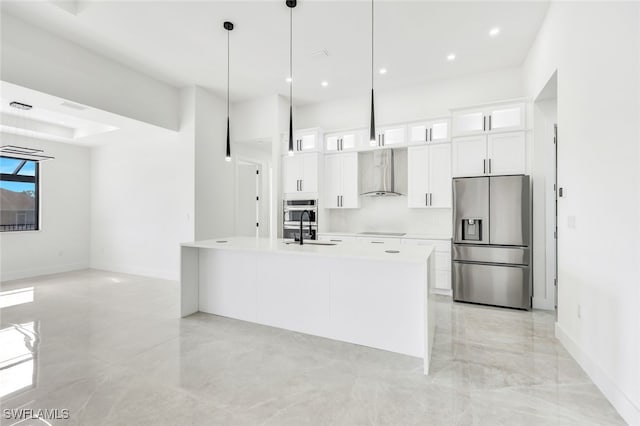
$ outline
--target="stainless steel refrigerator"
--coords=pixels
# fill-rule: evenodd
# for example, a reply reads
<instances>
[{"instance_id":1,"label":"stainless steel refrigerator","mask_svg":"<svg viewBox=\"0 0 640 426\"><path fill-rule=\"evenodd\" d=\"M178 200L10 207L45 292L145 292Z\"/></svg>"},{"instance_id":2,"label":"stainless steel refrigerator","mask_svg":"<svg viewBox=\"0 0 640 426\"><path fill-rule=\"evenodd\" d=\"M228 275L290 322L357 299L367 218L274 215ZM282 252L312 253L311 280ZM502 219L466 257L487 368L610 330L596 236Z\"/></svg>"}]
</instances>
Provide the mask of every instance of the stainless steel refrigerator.
<instances>
[{"instance_id":1,"label":"stainless steel refrigerator","mask_svg":"<svg viewBox=\"0 0 640 426\"><path fill-rule=\"evenodd\" d=\"M531 259L531 204L529 176L521 175L453 178L453 215L454 225L452 245L452 284L454 300L459 301L531 310L532 288Z\"/></svg>"}]
</instances>

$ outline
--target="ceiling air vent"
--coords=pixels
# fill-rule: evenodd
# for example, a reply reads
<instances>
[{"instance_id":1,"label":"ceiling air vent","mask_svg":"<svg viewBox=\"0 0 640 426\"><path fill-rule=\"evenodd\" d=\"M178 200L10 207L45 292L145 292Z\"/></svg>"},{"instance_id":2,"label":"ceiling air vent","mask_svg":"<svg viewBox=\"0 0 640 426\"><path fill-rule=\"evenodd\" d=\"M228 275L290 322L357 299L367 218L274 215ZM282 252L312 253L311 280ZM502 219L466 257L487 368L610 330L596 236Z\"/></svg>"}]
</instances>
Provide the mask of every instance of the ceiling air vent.
<instances>
[{"instance_id":1,"label":"ceiling air vent","mask_svg":"<svg viewBox=\"0 0 640 426\"><path fill-rule=\"evenodd\" d=\"M14 101L9 104L12 107L23 110L30 110L33 108L32 105L30 105L23 103L15 101Z\"/></svg>"},{"instance_id":2,"label":"ceiling air vent","mask_svg":"<svg viewBox=\"0 0 640 426\"><path fill-rule=\"evenodd\" d=\"M66 101L65 101L60 104L60 105L65 107L68 108L76 110L83 110L87 109L87 107L82 105Z\"/></svg>"}]
</instances>

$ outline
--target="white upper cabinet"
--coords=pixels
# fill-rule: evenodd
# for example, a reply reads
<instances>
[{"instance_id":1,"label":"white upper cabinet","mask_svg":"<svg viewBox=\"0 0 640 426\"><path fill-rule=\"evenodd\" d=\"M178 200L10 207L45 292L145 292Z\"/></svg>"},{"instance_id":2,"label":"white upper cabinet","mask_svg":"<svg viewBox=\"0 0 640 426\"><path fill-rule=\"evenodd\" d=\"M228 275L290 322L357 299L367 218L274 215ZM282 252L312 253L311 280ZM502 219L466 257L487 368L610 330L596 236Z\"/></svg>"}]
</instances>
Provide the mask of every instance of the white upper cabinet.
<instances>
[{"instance_id":1,"label":"white upper cabinet","mask_svg":"<svg viewBox=\"0 0 640 426\"><path fill-rule=\"evenodd\" d=\"M283 181L283 192L289 196L294 195L306 196L318 193L318 171L319 153L302 153L302 154L290 156L286 155L282 157Z\"/></svg>"},{"instance_id":2,"label":"white upper cabinet","mask_svg":"<svg viewBox=\"0 0 640 426\"><path fill-rule=\"evenodd\" d=\"M525 132L514 132L453 138L453 176L457 177L514 174L526 174L526 143Z\"/></svg>"},{"instance_id":3,"label":"white upper cabinet","mask_svg":"<svg viewBox=\"0 0 640 426\"><path fill-rule=\"evenodd\" d=\"M461 136L484 133L489 133L519 130L525 129L525 106L524 102L518 102L516 103L504 103L468 109L456 110L452 113L452 118L453 136Z\"/></svg>"},{"instance_id":4,"label":"white upper cabinet","mask_svg":"<svg viewBox=\"0 0 640 426\"><path fill-rule=\"evenodd\" d=\"M325 158L325 167L324 171L325 187L325 191L324 204L325 208L359 208L358 159L358 152L351 152L342 154L328 155Z\"/></svg>"},{"instance_id":5,"label":"white upper cabinet","mask_svg":"<svg viewBox=\"0 0 640 426\"><path fill-rule=\"evenodd\" d=\"M413 145L418 144L422 144L426 142L447 142L450 140L449 129L449 119L442 119L438 120L432 120L423 122L413 123L408 125L409 143Z\"/></svg>"},{"instance_id":6,"label":"white upper cabinet","mask_svg":"<svg viewBox=\"0 0 640 426\"><path fill-rule=\"evenodd\" d=\"M526 169L526 149L525 136L524 132L512 132L508 133L488 135L487 145L488 173L494 175L517 174L524 174Z\"/></svg>"},{"instance_id":7,"label":"white upper cabinet","mask_svg":"<svg viewBox=\"0 0 640 426\"><path fill-rule=\"evenodd\" d=\"M319 128L313 128L309 129L303 129L294 131L293 149L294 153L301 152L315 152L320 150L321 146L320 147L321 133ZM289 146L289 142L288 135L285 135L283 139L283 152L288 152Z\"/></svg>"},{"instance_id":8,"label":"white upper cabinet","mask_svg":"<svg viewBox=\"0 0 640 426\"><path fill-rule=\"evenodd\" d=\"M407 126L403 124L404 125L398 125L379 128L376 132L376 140L373 145L369 140L369 147L396 147L406 145L407 141Z\"/></svg>"},{"instance_id":9,"label":"white upper cabinet","mask_svg":"<svg viewBox=\"0 0 640 426\"><path fill-rule=\"evenodd\" d=\"M451 208L451 144L435 144L433 145L408 148L408 207L413 208Z\"/></svg>"},{"instance_id":10,"label":"white upper cabinet","mask_svg":"<svg viewBox=\"0 0 640 426\"><path fill-rule=\"evenodd\" d=\"M350 131L331 133L326 134L325 139L325 151L331 152L346 151L359 149L366 145L365 142L365 129L358 129Z\"/></svg>"},{"instance_id":11,"label":"white upper cabinet","mask_svg":"<svg viewBox=\"0 0 640 426\"><path fill-rule=\"evenodd\" d=\"M458 138L454 138L452 145L453 149L453 176L459 177L470 176L481 176L486 174L487 143L485 134L484 135L471 136Z\"/></svg>"}]
</instances>

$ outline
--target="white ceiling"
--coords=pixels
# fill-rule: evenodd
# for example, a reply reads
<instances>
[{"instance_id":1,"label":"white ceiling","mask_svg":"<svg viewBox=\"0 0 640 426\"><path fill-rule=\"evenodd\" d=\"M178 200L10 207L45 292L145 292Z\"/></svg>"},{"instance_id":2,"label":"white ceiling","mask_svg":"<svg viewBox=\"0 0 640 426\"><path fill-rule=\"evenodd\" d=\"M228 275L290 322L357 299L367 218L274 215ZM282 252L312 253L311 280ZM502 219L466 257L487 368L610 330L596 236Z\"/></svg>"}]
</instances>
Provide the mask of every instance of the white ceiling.
<instances>
[{"instance_id":1,"label":"white ceiling","mask_svg":"<svg viewBox=\"0 0 640 426\"><path fill-rule=\"evenodd\" d=\"M177 87L200 85L221 94L226 92L226 32L222 26L223 21L232 20L237 28L231 33L231 94L233 101L277 93L287 95L289 10L282 1L257 1L114 1L50 2L2 1L2 10L103 55ZM471 2L388 1L377 0L375 4L376 22L376 68L385 67L389 72L384 76L376 75L376 86L382 90L522 65L549 6L547 1ZM294 14L294 97L298 103L315 102L366 93L370 85L370 1L342 1L300 0ZM501 34L493 39L488 33L491 27L501 27ZM448 53L456 53L456 61L445 60ZM326 48L330 56L312 54ZM328 88L320 87L323 80L329 81Z\"/></svg>"}]
</instances>

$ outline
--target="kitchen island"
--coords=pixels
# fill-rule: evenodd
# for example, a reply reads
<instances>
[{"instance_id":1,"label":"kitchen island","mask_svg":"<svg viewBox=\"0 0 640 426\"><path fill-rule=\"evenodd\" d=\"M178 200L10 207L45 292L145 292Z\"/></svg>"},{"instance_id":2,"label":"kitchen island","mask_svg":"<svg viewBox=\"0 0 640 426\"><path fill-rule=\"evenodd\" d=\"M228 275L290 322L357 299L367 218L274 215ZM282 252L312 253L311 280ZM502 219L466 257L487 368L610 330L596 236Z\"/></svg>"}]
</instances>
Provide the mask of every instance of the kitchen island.
<instances>
[{"instance_id":1,"label":"kitchen island","mask_svg":"<svg viewBox=\"0 0 640 426\"><path fill-rule=\"evenodd\" d=\"M424 358L424 373L428 374L430 357L435 331L435 310L433 293L435 253L431 246L383 245L361 242L346 242L330 244L310 241L301 246L289 240L246 237L227 238L181 244L181 316L186 316L199 311L409 355Z\"/></svg>"}]
</instances>

